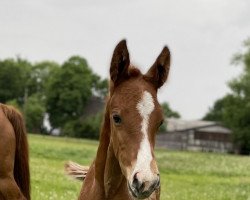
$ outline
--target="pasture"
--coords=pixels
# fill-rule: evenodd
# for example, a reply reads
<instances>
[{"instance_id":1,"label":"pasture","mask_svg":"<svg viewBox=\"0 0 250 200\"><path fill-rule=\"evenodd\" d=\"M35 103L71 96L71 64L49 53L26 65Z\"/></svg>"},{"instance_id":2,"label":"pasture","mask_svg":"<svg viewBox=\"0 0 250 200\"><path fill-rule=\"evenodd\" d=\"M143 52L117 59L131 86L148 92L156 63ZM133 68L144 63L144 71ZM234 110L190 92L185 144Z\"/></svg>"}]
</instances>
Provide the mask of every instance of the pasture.
<instances>
[{"instance_id":1,"label":"pasture","mask_svg":"<svg viewBox=\"0 0 250 200\"><path fill-rule=\"evenodd\" d=\"M161 183L162 187L161 200L250 200L250 157L246 157L221 154L168 151L160 149L156 149L156 155L161 175ZM89 140L62 138L34 135L29 135L31 175L32 195L33 200L75 200L80 192L81 182L72 180L64 175L64 170L63 168L65 161L70 160L78 162L84 165L89 165L95 156L98 142Z\"/></svg>"}]
</instances>

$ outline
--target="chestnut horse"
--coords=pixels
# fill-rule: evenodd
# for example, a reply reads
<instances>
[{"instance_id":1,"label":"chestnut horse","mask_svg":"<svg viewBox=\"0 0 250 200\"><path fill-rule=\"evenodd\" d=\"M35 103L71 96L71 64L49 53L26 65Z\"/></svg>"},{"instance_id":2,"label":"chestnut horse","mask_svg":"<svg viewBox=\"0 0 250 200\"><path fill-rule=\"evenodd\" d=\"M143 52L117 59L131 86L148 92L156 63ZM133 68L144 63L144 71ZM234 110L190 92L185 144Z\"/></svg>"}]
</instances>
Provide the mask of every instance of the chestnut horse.
<instances>
[{"instance_id":1,"label":"chestnut horse","mask_svg":"<svg viewBox=\"0 0 250 200\"><path fill-rule=\"evenodd\" d=\"M28 144L27 139L26 132L23 119L20 113L12 107L0 104L0 200L30 200L30 179L28 153Z\"/></svg>"},{"instance_id":2,"label":"chestnut horse","mask_svg":"<svg viewBox=\"0 0 250 200\"><path fill-rule=\"evenodd\" d=\"M89 169L70 163L66 165L66 171L79 179L86 179L80 193L79 200L128 200L141 199L160 200L160 179L159 172L155 158L154 151L156 133L163 120L162 110L157 100L157 91L164 83L167 79L170 66L170 53L168 48L164 47L162 51L149 71L143 75L138 69L131 66L126 41L122 40L116 47L113 54L110 70L110 82L109 95L106 106L104 120L100 135L100 141L96 157Z\"/></svg>"}]
</instances>

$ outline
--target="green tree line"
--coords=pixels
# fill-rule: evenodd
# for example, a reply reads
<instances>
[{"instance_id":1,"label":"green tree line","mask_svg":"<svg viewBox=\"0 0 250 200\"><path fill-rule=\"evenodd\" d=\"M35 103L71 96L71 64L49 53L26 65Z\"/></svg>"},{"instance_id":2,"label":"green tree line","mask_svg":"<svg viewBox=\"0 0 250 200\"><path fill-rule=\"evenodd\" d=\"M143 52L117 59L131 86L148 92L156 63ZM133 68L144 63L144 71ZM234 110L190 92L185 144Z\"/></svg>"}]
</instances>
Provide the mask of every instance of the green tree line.
<instances>
[{"instance_id":1,"label":"green tree line","mask_svg":"<svg viewBox=\"0 0 250 200\"><path fill-rule=\"evenodd\" d=\"M244 47L242 52L238 53L233 57L232 64L242 67L242 72L240 75L229 82L228 85L230 89L230 93L227 94L223 97L215 101L214 105L210 108L208 112L204 117L205 120L217 121L220 122L231 129L233 132L233 140L236 147L241 154L250 154L250 38L244 42Z\"/></svg>"},{"instance_id":2,"label":"green tree line","mask_svg":"<svg viewBox=\"0 0 250 200\"><path fill-rule=\"evenodd\" d=\"M94 116L90 116L86 119L81 118L84 113L84 108L89 99L94 95L98 96L100 98L104 98L107 92L108 82L106 79L102 79L95 73L91 69L85 59L79 56L72 56L61 65L55 62L49 61L44 61L33 64L27 60L18 57L9 59L0 60L0 102L13 105L23 112L25 119L27 128L29 132L38 133L49 133L44 126L44 118L46 113L48 114L52 132L55 129L59 129L61 134L73 136L84 137L84 133L79 133L79 124L85 132L89 131L88 136L92 138L98 137L96 123L100 123L101 118L99 113ZM70 129L67 127L73 127Z\"/></svg>"}]
</instances>

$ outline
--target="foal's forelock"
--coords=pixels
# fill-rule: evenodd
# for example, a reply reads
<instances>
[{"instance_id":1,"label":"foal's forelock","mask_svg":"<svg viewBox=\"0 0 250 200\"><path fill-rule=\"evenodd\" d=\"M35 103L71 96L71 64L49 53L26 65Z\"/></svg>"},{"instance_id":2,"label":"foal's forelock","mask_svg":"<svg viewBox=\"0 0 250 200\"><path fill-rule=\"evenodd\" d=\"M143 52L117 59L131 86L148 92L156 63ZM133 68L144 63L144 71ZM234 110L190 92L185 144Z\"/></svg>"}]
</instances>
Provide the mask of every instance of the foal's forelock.
<instances>
[{"instance_id":1,"label":"foal's forelock","mask_svg":"<svg viewBox=\"0 0 250 200\"><path fill-rule=\"evenodd\" d=\"M142 139L140 143L139 149L137 153L137 158L136 160L134 169L132 175L131 173L132 178L136 173L141 172L142 174L140 175L146 176L148 180L150 180L152 176L153 179L153 174L151 170L151 163L153 159L151 150L151 146L149 141L148 134L149 121L151 113L152 113L155 108L155 106L154 101L152 96L148 91L144 91L142 94L141 100L138 102L136 108L140 115L142 119L141 124L141 129Z\"/></svg>"}]
</instances>

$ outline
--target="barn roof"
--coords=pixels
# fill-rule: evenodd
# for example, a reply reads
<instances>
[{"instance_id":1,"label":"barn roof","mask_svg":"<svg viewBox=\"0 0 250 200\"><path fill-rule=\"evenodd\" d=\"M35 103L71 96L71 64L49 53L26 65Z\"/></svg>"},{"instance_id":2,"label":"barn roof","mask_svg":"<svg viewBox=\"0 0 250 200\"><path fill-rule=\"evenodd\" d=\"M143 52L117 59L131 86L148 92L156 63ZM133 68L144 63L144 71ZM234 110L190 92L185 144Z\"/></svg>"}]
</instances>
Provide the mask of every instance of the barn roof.
<instances>
[{"instance_id":1,"label":"barn roof","mask_svg":"<svg viewBox=\"0 0 250 200\"><path fill-rule=\"evenodd\" d=\"M210 121L194 120L186 120L173 118L169 118L165 121L167 121L167 132L181 132L189 130L198 130L204 132L212 132L230 134L231 132L231 130L230 130L219 123Z\"/></svg>"}]
</instances>

